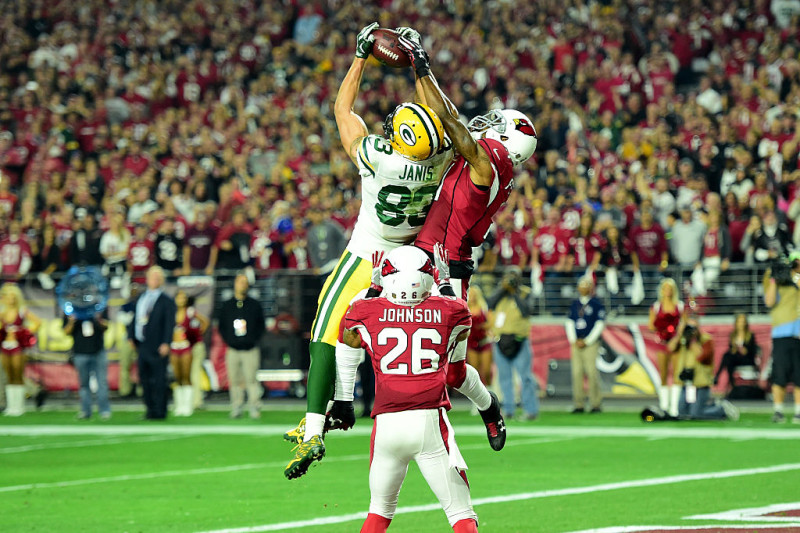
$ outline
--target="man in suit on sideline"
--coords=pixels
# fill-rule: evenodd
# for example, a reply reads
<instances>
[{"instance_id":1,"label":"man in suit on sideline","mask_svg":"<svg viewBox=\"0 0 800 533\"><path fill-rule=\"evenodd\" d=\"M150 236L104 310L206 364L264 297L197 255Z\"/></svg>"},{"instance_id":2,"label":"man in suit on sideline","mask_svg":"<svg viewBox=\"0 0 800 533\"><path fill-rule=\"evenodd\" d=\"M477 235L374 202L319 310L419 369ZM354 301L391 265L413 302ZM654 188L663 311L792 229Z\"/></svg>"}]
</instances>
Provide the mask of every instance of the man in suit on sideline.
<instances>
[{"instance_id":1,"label":"man in suit on sideline","mask_svg":"<svg viewBox=\"0 0 800 533\"><path fill-rule=\"evenodd\" d=\"M149 268L146 274L146 291L139 296L134 305L134 316L128 327L128 336L138 352L138 366L140 379L143 389L143 397L146 409L144 418L148 420L160 420L166 418L167 408L167 370L169 351L175 325L176 307L174 300L161 290L164 283L164 272L160 267L154 266Z\"/></svg>"}]
</instances>

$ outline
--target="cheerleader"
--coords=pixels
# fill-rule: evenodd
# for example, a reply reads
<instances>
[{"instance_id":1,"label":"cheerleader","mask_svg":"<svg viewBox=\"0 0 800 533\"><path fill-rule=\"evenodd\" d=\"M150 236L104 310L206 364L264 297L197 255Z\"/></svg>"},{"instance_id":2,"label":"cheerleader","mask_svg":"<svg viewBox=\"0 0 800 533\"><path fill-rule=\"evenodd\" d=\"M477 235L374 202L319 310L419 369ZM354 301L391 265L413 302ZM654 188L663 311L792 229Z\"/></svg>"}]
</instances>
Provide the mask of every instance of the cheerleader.
<instances>
[{"instance_id":1,"label":"cheerleader","mask_svg":"<svg viewBox=\"0 0 800 533\"><path fill-rule=\"evenodd\" d=\"M26 309L23 295L19 287L12 283L5 283L0 289L0 360L8 380L5 388L7 407L4 412L4 416L19 416L25 413L25 388L24 384L25 350L35 344L36 339L35 334L41 324L41 320L31 312Z\"/></svg>"},{"instance_id":2,"label":"cheerleader","mask_svg":"<svg viewBox=\"0 0 800 533\"><path fill-rule=\"evenodd\" d=\"M492 378L492 341L488 331L488 307L482 292L478 286L471 285L468 292L468 305L472 318L472 327L467 342L467 362L476 369L484 385L490 386Z\"/></svg>"},{"instance_id":3,"label":"cheerleader","mask_svg":"<svg viewBox=\"0 0 800 533\"><path fill-rule=\"evenodd\" d=\"M198 343L202 342L203 335L209 324L209 320L195 310L190 299L184 290L179 290L175 296L175 301L177 309L173 339L170 346L170 362L172 366L177 384L174 390L174 416L191 416L194 408L191 379L192 357L192 349Z\"/></svg>"},{"instance_id":4,"label":"cheerleader","mask_svg":"<svg viewBox=\"0 0 800 533\"><path fill-rule=\"evenodd\" d=\"M659 298L651 307L649 315L649 329L655 332L660 342L660 347L657 353L657 364L661 381L658 392L660 407L672 415L677 417L678 402L681 386L673 383L672 389L667 389L667 380L670 365L674 366L674 357L677 350L670 350L668 346L669 342L676 334L680 323L685 317L684 303L680 301L677 286L674 280L670 278L664 278L659 285Z\"/></svg>"}]
</instances>

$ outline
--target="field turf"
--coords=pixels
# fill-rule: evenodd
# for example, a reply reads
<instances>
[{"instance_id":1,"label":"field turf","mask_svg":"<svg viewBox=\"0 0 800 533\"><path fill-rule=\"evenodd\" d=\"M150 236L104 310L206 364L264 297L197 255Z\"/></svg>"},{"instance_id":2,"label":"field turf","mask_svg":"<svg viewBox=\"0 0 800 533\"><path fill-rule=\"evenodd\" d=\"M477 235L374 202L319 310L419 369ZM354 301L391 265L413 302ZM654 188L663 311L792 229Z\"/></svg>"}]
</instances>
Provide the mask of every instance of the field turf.
<instances>
[{"instance_id":1,"label":"field turf","mask_svg":"<svg viewBox=\"0 0 800 533\"><path fill-rule=\"evenodd\" d=\"M139 412L116 412L110 422L76 420L72 411L45 411L18 418L0 418L0 532L163 532L229 531L358 532L368 507L368 461L370 420L360 419L355 429L327 437L328 456L299 480L287 481L282 474L293 448L280 435L298 421L300 412L265 412L262 420L228 420L226 412L198 412L193 418L153 422L139 421ZM460 447L468 465L472 496L482 532L646 531L650 525L666 530L708 527L704 530L800 531L800 425L772 425L766 413L743 414L739 422L641 423L636 413L608 412L598 415L575 415L545 410L537 422L508 422L509 441L501 453L490 450L479 418L462 410L450 414ZM411 466L400 496L399 508L390 532L449 532L446 518L415 465Z\"/></svg>"}]
</instances>

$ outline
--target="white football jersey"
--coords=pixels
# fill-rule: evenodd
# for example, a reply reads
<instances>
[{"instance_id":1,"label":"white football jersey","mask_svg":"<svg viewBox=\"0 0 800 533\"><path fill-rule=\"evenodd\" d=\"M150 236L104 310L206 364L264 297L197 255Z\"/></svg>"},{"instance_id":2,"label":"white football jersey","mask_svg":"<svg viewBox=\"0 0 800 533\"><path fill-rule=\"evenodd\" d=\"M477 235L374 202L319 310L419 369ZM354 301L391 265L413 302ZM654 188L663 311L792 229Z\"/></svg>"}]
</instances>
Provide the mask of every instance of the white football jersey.
<instances>
[{"instance_id":1,"label":"white football jersey","mask_svg":"<svg viewBox=\"0 0 800 533\"><path fill-rule=\"evenodd\" d=\"M347 248L352 253L368 261L375 250L389 251L401 245L410 244L419 232L424 222L443 175L453 158L452 142L447 137L441 150L431 158L418 162L408 159L396 152L386 139L376 134L364 137L357 150L357 163L362 184L360 212Z\"/></svg>"}]
</instances>

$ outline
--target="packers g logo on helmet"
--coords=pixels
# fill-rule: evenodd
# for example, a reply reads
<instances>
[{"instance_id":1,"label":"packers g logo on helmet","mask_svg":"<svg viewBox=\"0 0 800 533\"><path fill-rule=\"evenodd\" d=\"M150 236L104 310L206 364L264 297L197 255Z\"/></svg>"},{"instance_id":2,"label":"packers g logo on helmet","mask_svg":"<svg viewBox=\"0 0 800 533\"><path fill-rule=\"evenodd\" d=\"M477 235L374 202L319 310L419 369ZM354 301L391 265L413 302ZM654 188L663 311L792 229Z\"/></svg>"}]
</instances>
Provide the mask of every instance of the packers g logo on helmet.
<instances>
[{"instance_id":1,"label":"packers g logo on helmet","mask_svg":"<svg viewBox=\"0 0 800 533\"><path fill-rule=\"evenodd\" d=\"M434 111L425 105L413 103L403 103L396 107L394 111L387 116L384 125L384 133L396 151L407 158L416 161L421 161L427 159L437 153L443 145L444 133L441 121Z\"/></svg>"}]
</instances>

